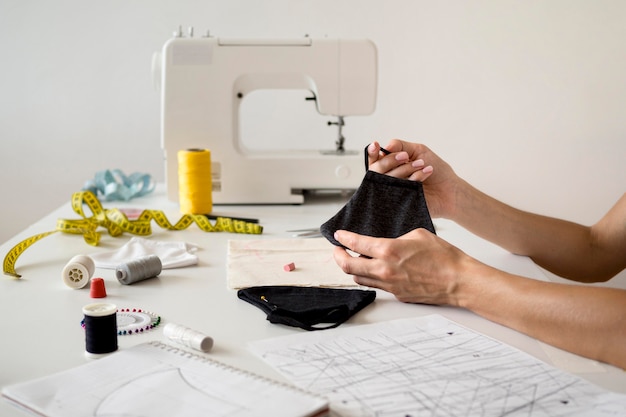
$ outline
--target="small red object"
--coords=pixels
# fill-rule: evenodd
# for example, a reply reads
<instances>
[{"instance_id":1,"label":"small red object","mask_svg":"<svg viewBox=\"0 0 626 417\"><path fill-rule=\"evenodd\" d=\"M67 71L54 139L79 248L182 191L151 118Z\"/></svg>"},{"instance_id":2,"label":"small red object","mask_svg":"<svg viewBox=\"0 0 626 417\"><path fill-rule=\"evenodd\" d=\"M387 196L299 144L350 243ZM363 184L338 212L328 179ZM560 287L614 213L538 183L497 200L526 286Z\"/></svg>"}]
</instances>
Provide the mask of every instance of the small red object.
<instances>
[{"instance_id":1,"label":"small red object","mask_svg":"<svg viewBox=\"0 0 626 417\"><path fill-rule=\"evenodd\" d=\"M292 263L287 264L282 268L287 272L289 272L295 270L295 265L292 261Z\"/></svg>"},{"instance_id":2,"label":"small red object","mask_svg":"<svg viewBox=\"0 0 626 417\"><path fill-rule=\"evenodd\" d=\"M93 298L103 298L107 296L103 278L92 278L91 280L90 293L90 297Z\"/></svg>"}]
</instances>

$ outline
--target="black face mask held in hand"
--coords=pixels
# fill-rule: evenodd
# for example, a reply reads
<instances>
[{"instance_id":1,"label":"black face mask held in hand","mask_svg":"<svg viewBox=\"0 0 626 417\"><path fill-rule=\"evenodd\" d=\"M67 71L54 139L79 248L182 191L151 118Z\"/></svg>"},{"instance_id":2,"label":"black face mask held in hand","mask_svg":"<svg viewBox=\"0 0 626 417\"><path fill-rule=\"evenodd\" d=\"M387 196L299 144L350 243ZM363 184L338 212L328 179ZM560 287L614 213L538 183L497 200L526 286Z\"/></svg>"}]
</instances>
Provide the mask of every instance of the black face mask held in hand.
<instances>
[{"instance_id":1,"label":"black face mask held in hand","mask_svg":"<svg viewBox=\"0 0 626 417\"><path fill-rule=\"evenodd\" d=\"M310 287L282 286L258 286L239 290L237 294L239 298L261 309L266 313L268 321L275 324L282 324L311 331L328 329L337 327L375 300L376 292L371 290L345 289Z\"/></svg>"},{"instance_id":2,"label":"black face mask held in hand","mask_svg":"<svg viewBox=\"0 0 626 417\"><path fill-rule=\"evenodd\" d=\"M424 228L435 234L435 229L429 213L424 194L422 182L400 179L368 170L360 186L345 206L334 216L322 225L320 229L323 236L336 246L342 246L333 236L336 230L346 230L373 237L396 238L418 228Z\"/></svg>"}]
</instances>

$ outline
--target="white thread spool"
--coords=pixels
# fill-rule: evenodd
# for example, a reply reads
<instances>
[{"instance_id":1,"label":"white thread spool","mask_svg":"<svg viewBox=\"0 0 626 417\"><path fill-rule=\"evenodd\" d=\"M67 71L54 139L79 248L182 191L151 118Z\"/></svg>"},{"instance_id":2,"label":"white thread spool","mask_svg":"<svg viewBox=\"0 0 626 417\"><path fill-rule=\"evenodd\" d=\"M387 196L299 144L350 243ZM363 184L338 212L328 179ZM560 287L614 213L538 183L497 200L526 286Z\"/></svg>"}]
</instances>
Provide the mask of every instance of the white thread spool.
<instances>
[{"instance_id":1,"label":"white thread spool","mask_svg":"<svg viewBox=\"0 0 626 417\"><path fill-rule=\"evenodd\" d=\"M163 334L171 340L172 340L188 347L204 352L209 352L213 345L213 339L210 337L199 332L181 325L171 323L167 323L164 327Z\"/></svg>"},{"instance_id":2,"label":"white thread spool","mask_svg":"<svg viewBox=\"0 0 626 417\"><path fill-rule=\"evenodd\" d=\"M129 285L146 279L155 277L161 273L162 265L160 258L155 255L149 255L147 256L138 258L128 263L118 265L116 268L116 276L120 283L125 285Z\"/></svg>"},{"instance_id":3,"label":"white thread spool","mask_svg":"<svg viewBox=\"0 0 626 417\"><path fill-rule=\"evenodd\" d=\"M92 258L86 255L76 255L64 266L62 273L62 278L64 283L68 286L74 289L84 288L90 280L95 270L95 264Z\"/></svg>"}]
</instances>

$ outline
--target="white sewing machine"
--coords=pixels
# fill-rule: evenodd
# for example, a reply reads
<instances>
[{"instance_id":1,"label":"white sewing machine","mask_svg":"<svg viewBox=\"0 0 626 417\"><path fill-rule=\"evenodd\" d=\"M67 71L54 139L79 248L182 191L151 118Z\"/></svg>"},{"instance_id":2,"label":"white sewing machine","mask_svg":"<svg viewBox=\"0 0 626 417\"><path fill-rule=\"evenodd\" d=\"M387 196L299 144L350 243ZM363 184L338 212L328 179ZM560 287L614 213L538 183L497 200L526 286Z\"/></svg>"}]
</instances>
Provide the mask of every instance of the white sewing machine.
<instances>
[{"instance_id":1,"label":"white sewing machine","mask_svg":"<svg viewBox=\"0 0 626 417\"><path fill-rule=\"evenodd\" d=\"M162 107L162 146L165 155L168 198L178 201L177 151L192 148L203 148L211 150L213 187L213 203L218 204L266 204L303 202L302 190L355 190L365 174L363 149L345 151L341 130L344 116L371 114L375 109L377 82L377 48L370 40L317 39L307 38L284 40L231 39L185 36L180 32L165 43L159 58ZM240 141L239 109L242 98L256 89L304 89L313 92L319 114L338 116L339 138L333 151L317 149L316 143L310 143L312 150L259 152L251 152Z\"/></svg>"}]
</instances>

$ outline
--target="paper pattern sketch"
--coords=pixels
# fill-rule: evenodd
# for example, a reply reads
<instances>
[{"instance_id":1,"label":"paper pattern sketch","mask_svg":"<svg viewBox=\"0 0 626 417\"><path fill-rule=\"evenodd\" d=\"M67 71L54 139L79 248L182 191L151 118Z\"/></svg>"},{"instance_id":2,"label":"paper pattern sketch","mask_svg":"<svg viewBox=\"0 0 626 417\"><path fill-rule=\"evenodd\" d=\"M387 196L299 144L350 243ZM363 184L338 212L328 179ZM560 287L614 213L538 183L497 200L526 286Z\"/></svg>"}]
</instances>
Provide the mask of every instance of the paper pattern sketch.
<instances>
[{"instance_id":1,"label":"paper pattern sketch","mask_svg":"<svg viewBox=\"0 0 626 417\"><path fill-rule=\"evenodd\" d=\"M326 396L330 401L332 411L342 417L361 416L397 416L406 417L429 416L607 416L626 415L626 395L606 391L576 376L564 372L510 346L464 327L441 316L433 315L415 318L329 330L323 333L306 333L254 342L249 346L253 351L299 387Z\"/></svg>"},{"instance_id":2,"label":"paper pattern sketch","mask_svg":"<svg viewBox=\"0 0 626 417\"><path fill-rule=\"evenodd\" d=\"M139 417L146 416L215 417L320 416L328 409L327 400L287 385L281 384L159 342L155 342L138 345L84 365L38 379L3 388L2 395L14 402L40 415L52 417Z\"/></svg>"},{"instance_id":3,"label":"paper pattern sketch","mask_svg":"<svg viewBox=\"0 0 626 417\"><path fill-rule=\"evenodd\" d=\"M228 281L228 287L232 289L238 289L264 285L318 286L326 287L353 287L357 286L350 275L344 273L338 266L333 258L333 245L324 238L306 239L295 239L288 239L229 240L228 245L227 265ZM284 266L290 263L294 263L295 269L288 272L284 271Z\"/></svg>"}]
</instances>

